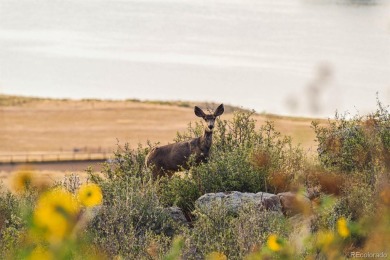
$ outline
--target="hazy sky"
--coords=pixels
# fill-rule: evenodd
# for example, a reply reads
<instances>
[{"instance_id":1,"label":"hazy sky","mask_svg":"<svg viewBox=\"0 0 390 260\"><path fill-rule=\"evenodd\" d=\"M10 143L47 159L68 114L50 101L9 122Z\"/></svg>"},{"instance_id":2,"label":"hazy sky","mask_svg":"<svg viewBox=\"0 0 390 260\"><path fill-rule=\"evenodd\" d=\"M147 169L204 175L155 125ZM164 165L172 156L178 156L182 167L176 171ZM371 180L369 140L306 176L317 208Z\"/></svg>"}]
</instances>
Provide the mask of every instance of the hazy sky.
<instances>
[{"instance_id":1,"label":"hazy sky","mask_svg":"<svg viewBox=\"0 0 390 260\"><path fill-rule=\"evenodd\" d=\"M254 0L211 0L207 1L191 0L132 0L124 1L95 0L60 1L42 0L0 0L0 93L66 98L89 98L186 100L223 102L272 113L299 115L332 116L336 108L340 111L367 111L375 107L376 91L385 103L390 101L390 4L385 1L366 1L371 4L355 5L354 1L300 0L282 0L276 1Z\"/></svg>"}]
</instances>

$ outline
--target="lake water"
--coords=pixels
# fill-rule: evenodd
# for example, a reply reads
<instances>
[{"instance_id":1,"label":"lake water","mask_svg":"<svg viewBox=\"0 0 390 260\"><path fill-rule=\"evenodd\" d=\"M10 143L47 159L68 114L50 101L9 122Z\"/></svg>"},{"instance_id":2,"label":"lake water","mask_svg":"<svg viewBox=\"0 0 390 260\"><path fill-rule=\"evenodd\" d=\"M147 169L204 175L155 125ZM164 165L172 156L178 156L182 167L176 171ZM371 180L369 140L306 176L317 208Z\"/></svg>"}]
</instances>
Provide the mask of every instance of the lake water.
<instances>
[{"instance_id":1,"label":"lake water","mask_svg":"<svg viewBox=\"0 0 390 260\"><path fill-rule=\"evenodd\" d=\"M86 98L186 100L222 102L254 109L259 112L269 112L289 115L332 116L336 110L364 113L375 108L377 91L381 102L390 104L390 1L359 0L124 0L0 0L0 93L67 98Z\"/></svg>"}]
</instances>

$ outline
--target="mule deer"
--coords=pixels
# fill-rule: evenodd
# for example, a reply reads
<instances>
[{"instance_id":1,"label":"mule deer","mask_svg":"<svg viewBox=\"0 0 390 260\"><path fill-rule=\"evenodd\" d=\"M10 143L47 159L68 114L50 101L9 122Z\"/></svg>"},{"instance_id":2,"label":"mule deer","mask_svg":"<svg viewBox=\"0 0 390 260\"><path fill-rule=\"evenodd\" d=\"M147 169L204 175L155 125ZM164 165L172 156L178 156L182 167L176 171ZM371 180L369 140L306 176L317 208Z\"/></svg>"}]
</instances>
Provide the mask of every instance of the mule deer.
<instances>
[{"instance_id":1,"label":"mule deer","mask_svg":"<svg viewBox=\"0 0 390 260\"><path fill-rule=\"evenodd\" d=\"M175 143L153 148L146 158L146 166L153 166L153 171L152 169L153 178L156 179L165 175L170 177L181 168L187 169L189 168L188 161L190 156L194 156L194 161L197 165L201 162L206 162L208 158L210 149L212 142L212 138L213 130L216 118L224 113L224 107L222 103L212 114L206 114L199 107L195 106L194 111L195 115L202 118L206 121L207 125L204 130L203 136L191 139L191 140Z\"/></svg>"}]
</instances>

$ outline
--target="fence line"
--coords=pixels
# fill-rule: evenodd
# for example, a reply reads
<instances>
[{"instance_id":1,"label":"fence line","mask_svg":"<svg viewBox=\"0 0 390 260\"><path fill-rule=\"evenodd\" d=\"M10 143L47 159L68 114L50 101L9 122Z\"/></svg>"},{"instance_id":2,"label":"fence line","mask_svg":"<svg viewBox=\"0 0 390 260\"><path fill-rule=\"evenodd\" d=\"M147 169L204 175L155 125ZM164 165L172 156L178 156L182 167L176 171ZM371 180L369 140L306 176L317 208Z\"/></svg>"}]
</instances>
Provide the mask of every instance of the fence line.
<instances>
[{"instance_id":1,"label":"fence line","mask_svg":"<svg viewBox=\"0 0 390 260\"><path fill-rule=\"evenodd\" d=\"M112 152L100 151L102 152L68 152L46 153L22 154L18 154L0 155L0 164L11 163L22 163L43 162L52 162L71 161L75 161L98 160L107 160L112 154Z\"/></svg>"}]
</instances>

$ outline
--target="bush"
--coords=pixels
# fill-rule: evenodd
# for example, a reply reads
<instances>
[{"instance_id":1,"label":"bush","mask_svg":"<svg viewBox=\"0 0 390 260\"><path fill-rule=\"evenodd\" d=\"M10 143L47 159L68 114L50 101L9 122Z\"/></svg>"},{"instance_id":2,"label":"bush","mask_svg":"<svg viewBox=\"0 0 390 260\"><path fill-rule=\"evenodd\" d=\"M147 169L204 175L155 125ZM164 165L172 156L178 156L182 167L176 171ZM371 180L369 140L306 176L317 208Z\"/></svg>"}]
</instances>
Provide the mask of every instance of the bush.
<instances>
[{"instance_id":1,"label":"bush","mask_svg":"<svg viewBox=\"0 0 390 260\"><path fill-rule=\"evenodd\" d=\"M260 211L253 205L247 205L240 209L237 216L233 216L224 205L216 205L206 212L196 211L197 220L194 225L193 229L187 231L183 236L186 242L183 251L183 255L185 259L201 259L213 252L220 252L227 256L228 259L242 259L252 251L265 245L265 243L270 234L276 233L282 236L287 236L287 223L282 215L274 212Z\"/></svg>"},{"instance_id":2,"label":"bush","mask_svg":"<svg viewBox=\"0 0 390 260\"><path fill-rule=\"evenodd\" d=\"M256 124L251 112L240 111L234 114L232 121L218 120L214 131L210 157L207 163L192 166L189 170L184 172L184 177L174 177L167 181L162 181L160 191L161 199L164 204L168 206L175 204L188 212L194 209L194 202L197 198L205 193L227 191L256 192L263 191L267 192L286 191L288 185L294 181L303 168L303 152L298 148L292 146L290 138L283 137L275 129L272 123L268 122L257 131ZM178 134L175 141L183 141L202 135L204 127L201 123L197 123L193 126L189 125L187 132ZM273 181L274 176L283 174L287 184L281 187L279 183Z\"/></svg>"},{"instance_id":3,"label":"bush","mask_svg":"<svg viewBox=\"0 0 390 260\"><path fill-rule=\"evenodd\" d=\"M378 194L382 194L388 184L390 170L389 157L390 119L388 110L378 101L378 107L377 111L366 116L357 115L349 119L337 116L325 126L313 123L318 143L318 157L321 164L319 174L311 174L311 181L320 185L322 191L337 195L329 197L322 194L323 201L333 201L317 212L317 216L313 224L313 231L328 229L336 230L337 222L340 218L345 218L354 225L349 226L351 234L342 245L350 251L364 247L367 240L373 234L369 231L374 228L366 223L372 223L379 211L385 210L378 201ZM384 214L388 215L386 209ZM383 219L379 221L383 223Z\"/></svg>"},{"instance_id":4,"label":"bush","mask_svg":"<svg viewBox=\"0 0 390 260\"><path fill-rule=\"evenodd\" d=\"M89 229L92 236L92 241L108 255L113 256L123 257L127 259L142 259L151 257L155 254L160 257L168 250L168 246L175 230L175 223L173 223L159 201L157 184L151 181L150 174L144 167L144 160L147 150L140 147L135 151L132 150L126 145L122 151L117 151L115 160L113 164L107 164L102 172L103 177L90 173L91 180L98 184L102 189L104 196L104 202L97 215L91 223Z\"/></svg>"},{"instance_id":5,"label":"bush","mask_svg":"<svg viewBox=\"0 0 390 260\"><path fill-rule=\"evenodd\" d=\"M21 217L20 206L20 202L17 197L10 193L11 192L3 191L3 187L0 182L0 258L5 259L7 255L17 247L19 241L20 231L24 225L23 221Z\"/></svg>"},{"instance_id":6,"label":"bush","mask_svg":"<svg viewBox=\"0 0 390 260\"><path fill-rule=\"evenodd\" d=\"M319 158L323 165L326 167L345 172L368 171L373 173L383 166L389 169L390 133L390 116L388 111L382 105L378 100L378 108L376 112L365 116L361 116L357 115L348 120L345 116L336 116L335 120L329 121L328 126L321 126L317 123L313 122L313 127L317 137ZM371 183L376 176L372 176Z\"/></svg>"}]
</instances>

